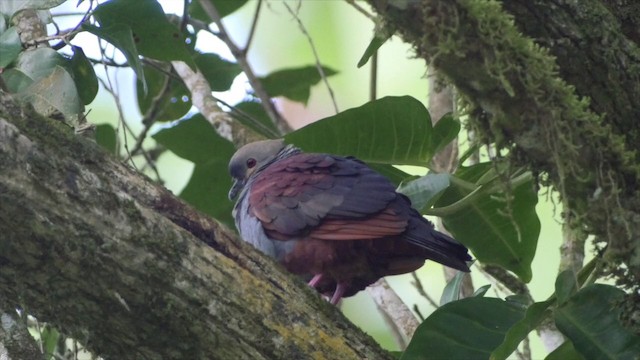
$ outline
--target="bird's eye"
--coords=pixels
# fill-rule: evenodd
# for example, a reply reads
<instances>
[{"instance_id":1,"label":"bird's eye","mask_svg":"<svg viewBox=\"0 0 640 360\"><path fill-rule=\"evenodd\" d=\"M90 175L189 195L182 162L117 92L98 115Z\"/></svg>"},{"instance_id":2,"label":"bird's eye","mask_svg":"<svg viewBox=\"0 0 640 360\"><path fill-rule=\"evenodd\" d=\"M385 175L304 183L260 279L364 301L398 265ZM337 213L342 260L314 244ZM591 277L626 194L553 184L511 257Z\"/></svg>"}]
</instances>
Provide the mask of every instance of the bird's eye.
<instances>
[{"instance_id":1,"label":"bird's eye","mask_svg":"<svg viewBox=\"0 0 640 360\"><path fill-rule=\"evenodd\" d=\"M249 169L254 167L256 165L257 161L253 158L249 158L248 160L247 158L246 164Z\"/></svg>"}]
</instances>

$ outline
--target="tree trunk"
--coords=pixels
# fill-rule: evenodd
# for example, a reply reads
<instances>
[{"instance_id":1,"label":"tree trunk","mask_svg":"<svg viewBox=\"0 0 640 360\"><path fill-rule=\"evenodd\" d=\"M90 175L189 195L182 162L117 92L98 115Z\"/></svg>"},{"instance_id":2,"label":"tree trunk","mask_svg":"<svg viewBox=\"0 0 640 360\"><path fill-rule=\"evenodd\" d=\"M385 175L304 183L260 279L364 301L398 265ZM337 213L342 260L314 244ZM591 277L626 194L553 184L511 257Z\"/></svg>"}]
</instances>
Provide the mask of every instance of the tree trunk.
<instances>
[{"instance_id":1,"label":"tree trunk","mask_svg":"<svg viewBox=\"0 0 640 360\"><path fill-rule=\"evenodd\" d=\"M626 288L637 289L640 283L640 194L637 190L640 173L638 146L640 139L637 122L640 117L640 51L638 44L638 6L628 1L540 1L518 0L500 2L468 0L427 0L412 2L398 2L386 0L368 0L376 12L407 42L413 45L418 57L424 58L455 85L470 108L481 107L488 116L470 119L470 125L481 142L496 143L499 148L508 150L510 159L515 166L528 166L535 174L543 174L540 183L554 185L580 226L598 242L606 243L608 273L615 275L618 283ZM631 307L640 310L640 302L637 298Z\"/></svg>"},{"instance_id":2,"label":"tree trunk","mask_svg":"<svg viewBox=\"0 0 640 360\"><path fill-rule=\"evenodd\" d=\"M73 131L62 124L19 109L7 96L0 93L0 295L0 309L22 308L42 321L50 322L61 331L85 344L93 352L106 358L165 359L272 359L280 358L373 359L391 358L388 354L303 283L284 273L279 266L236 238L229 230L188 206L165 189L110 157L89 140L74 136Z\"/></svg>"}]
</instances>

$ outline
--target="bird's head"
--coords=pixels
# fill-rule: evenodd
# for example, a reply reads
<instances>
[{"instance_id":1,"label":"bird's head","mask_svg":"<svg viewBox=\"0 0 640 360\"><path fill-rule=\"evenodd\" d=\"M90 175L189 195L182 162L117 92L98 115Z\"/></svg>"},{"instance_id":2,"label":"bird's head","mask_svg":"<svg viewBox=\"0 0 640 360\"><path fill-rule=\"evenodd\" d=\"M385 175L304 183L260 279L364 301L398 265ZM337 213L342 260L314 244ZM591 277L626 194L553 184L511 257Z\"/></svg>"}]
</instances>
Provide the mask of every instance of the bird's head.
<instances>
[{"instance_id":1,"label":"bird's head","mask_svg":"<svg viewBox=\"0 0 640 360\"><path fill-rule=\"evenodd\" d=\"M279 154L286 146L283 139L278 139L274 140L267 140L250 143L240 148L236 152L231 158L229 164L229 172L232 177L233 183L228 195L230 200L235 199L242 190L249 178L258 171L275 160Z\"/></svg>"}]
</instances>

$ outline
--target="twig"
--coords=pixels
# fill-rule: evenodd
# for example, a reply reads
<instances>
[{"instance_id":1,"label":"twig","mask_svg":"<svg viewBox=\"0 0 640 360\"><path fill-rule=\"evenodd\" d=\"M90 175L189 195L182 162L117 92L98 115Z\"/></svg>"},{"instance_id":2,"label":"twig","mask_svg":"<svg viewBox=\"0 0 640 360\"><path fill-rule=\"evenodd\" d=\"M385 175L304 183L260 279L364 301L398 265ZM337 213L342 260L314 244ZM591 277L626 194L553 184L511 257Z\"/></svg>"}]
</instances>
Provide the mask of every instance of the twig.
<instances>
[{"instance_id":1,"label":"twig","mask_svg":"<svg viewBox=\"0 0 640 360\"><path fill-rule=\"evenodd\" d=\"M245 56L247 55L250 46L254 36L262 4L262 0L258 0L256 8L249 33L246 43L242 51Z\"/></svg>"},{"instance_id":2,"label":"twig","mask_svg":"<svg viewBox=\"0 0 640 360\"><path fill-rule=\"evenodd\" d=\"M411 273L414 280L413 283L412 283L420 295L424 297L429 303L429 304L435 308L439 307L438 303L429 295L426 292L419 278L418 277L416 272L415 271Z\"/></svg>"},{"instance_id":3,"label":"twig","mask_svg":"<svg viewBox=\"0 0 640 360\"><path fill-rule=\"evenodd\" d=\"M344 0L351 5L359 12L369 19L373 21L377 21L376 20L375 16L374 16L365 9L358 4L355 0Z\"/></svg>"},{"instance_id":4,"label":"twig","mask_svg":"<svg viewBox=\"0 0 640 360\"><path fill-rule=\"evenodd\" d=\"M162 101L170 91L170 76L166 75L164 79L161 89L153 98L147 111L144 115L141 121L144 127L140 134L137 136L137 140L130 153L125 161L129 161L131 157L136 155L141 149L144 141L149 130L155 122L161 110Z\"/></svg>"},{"instance_id":5,"label":"twig","mask_svg":"<svg viewBox=\"0 0 640 360\"><path fill-rule=\"evenodd\" d=\"M339 114L339 111L333 90L332 89L328 82L328 80L323 68L320 62L319 55L316 49L312 39L298 15L291 8L286 2L283 2L284 5L297 22L300 29L303 34L307 39L313 53L317 69L328 91L334 107L335 112Z\"/></svg>"},{"instance_id":6,"label":"twig","mask_svg":"<svg viewBox=\"0 0 640 360\"><path fill-rule=\"evenodd\" d=\"M229 35L216 8L211 1L199 0L202 7L205 12L218 28L218 36L227 46L243 70L256 95L260 100L262 105L272 121L276 126L282 135L291 131L291 128L281 116L268 95L262 84L254 73L252 68L248 62L246 55L232 40Z\"/></svg>"}]
</instances>

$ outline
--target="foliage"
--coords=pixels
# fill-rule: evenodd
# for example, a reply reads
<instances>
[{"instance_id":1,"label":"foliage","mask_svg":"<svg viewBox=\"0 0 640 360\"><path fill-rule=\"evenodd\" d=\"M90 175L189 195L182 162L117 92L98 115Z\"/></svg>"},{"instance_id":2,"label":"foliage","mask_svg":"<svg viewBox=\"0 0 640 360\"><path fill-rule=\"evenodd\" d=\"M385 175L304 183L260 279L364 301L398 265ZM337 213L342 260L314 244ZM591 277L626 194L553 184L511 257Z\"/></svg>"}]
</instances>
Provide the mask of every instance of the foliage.
<instances>
[{"instance_id":1,"label":"foliage","mask_svg":"<svg viewBox=\"0 0 640 360\"><path fill-rule=\"evenodd\" d=\"M185 26L166 14L155 0L111 0L96 4L71 33L90 33L117 49L126 58L126 64L119 64L111 59L90 59L80 45L67 46L66 52L47 47L23 48L15 25L10 27L12 15L26 7L48 9L57 3L33 0L27 5L6 9L0 20L1 81L4 88L33 105L36 110L48 116L59 114L72 126L83 113L84 106L92 102L98 90L98 78L93 66L98 63L108 66L126 66L136 74L135 90L145 129L139 140L140 146L127 156L154 165L153 152L169 151L193 163L194 171L179 197L232 228L231 203L225 196L231 183L226 167L235 145L215 130L203 115L193 113L193 94L172 68L171 61L182 61L202 73L214 91L228 91L237 75L251 71L243 65L223 59L219 54L201 52L192 45L199 35L195 26ZM390 178L423 214L441 216L447 229L471 250L479 263L496 265L514 274L525 284L532 279L531 264L536 253L540 222L535 211L537 196L534 177L526 167L513 169L497 160L460 166L454 174L430 174L417 178L397 169L394 165L412 165L428 168L434 155L459 135L460 121L449 114L433 126L427 110L420 101L408 96L381 98L323 119L296 131L283 135L286 141L306 150L356 156ZM581 277L569 272L560 274L554 294L547 301L531 303L484 297L488 287L481 288L475 297L458 300L461 276L455 277L443 294L441 306L420 325L402 359L449 358L480 358L505 359L516 349L522 340L545 320L554 321L568 341L548 357L574 356L578 358L631 358L639 353L638 337L621 326L614 305L623 293L614 287L589 283L585 279L593 268ZM294 68L285 68L255 79L268 97L282 96L307 105L313 85L338 72L327 66L301 66ZM254 92L246 95L248 100L229 106L229 113L243 125L265 136L272 136L278 129L266 103ZM121 156L119 135L111 125L101 124L96 128L96 141L115 156ZM225 17L244 5L245 1L232 2L211 0L209 4L218 8L218 16ZM376 35L358 64L362 66L392 34ZM212 21L200 2L190 2L189 12L195 20ZM153 135L157 148L142 143L150 126L159 122L171 122ZM45 348L53 354L52 342L48 339ZM59 337L53 329L46 336ZM505 91L514 91L507 81Z\"/></svg>"}]
</instances>

